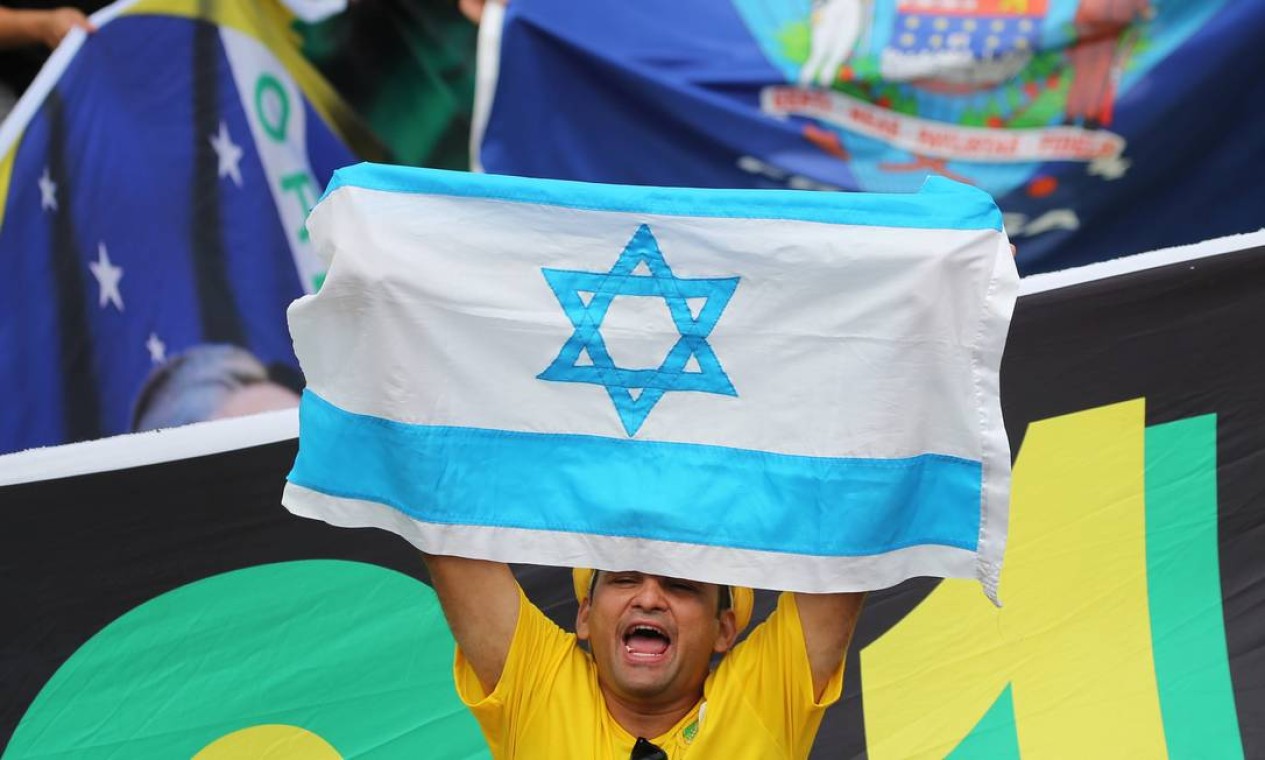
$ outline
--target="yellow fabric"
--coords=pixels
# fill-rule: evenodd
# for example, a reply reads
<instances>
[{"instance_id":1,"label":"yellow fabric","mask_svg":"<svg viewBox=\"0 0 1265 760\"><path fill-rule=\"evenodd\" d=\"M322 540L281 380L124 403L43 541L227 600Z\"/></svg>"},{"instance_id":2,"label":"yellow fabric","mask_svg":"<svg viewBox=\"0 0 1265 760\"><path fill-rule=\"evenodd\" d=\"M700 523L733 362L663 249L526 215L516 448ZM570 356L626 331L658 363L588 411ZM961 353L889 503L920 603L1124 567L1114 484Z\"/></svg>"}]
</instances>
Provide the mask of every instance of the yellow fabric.
<instances>
[{"instance_id":1,"label":"yellow fabric","mask_svg":"<svg viewBox=\"0 0 1265 760\"><path fill-rule=\"evenodd\" d=\"M1006 687L1012 689L1015 732L1022 758L1164 758L1167 752L1152 646L1147 584L1145 479L1146 407L1141 398L1034 422L1029 426L1014 467L1010 529L1001 593L1007 604L997 609L979 594L977 583L946 579L904 619L861 652L866 743L870 760L946 757L968 735Z\"/></svg>"},{"instance_id":2,"label":"yellow fabric","mask_svg":"<svg viewBox=\"0 0 1265 760\"><path fill-rule=\"evenodd\" d=\"M7 207L7 195L17 148L21 143L24 132L19 134L6 153L0 156L0 225L3 224L5 208Z\"/></svg>"},{"instance_id":3,"label":"yellow fabric","mask_svg":"<svg viewBox=\"0 0 1265 760\"><path fill-rule=\"evenodd\" d=\"M499 683L488 695L458 647L453 670L458 693L479 722L495 759L580 758L628 760L635 739L607 713L591 657L579 646L575 635L556 627L520 592L520 609L514 639ZM819 703L813 700L812 678L794 594L783 593L775 612L722 660L706 681L703 701L663 736L649 738L674 760L807 758L826 707L838 700L842 689L842 666L831 679Z\"/></svg>"}]
</instances>

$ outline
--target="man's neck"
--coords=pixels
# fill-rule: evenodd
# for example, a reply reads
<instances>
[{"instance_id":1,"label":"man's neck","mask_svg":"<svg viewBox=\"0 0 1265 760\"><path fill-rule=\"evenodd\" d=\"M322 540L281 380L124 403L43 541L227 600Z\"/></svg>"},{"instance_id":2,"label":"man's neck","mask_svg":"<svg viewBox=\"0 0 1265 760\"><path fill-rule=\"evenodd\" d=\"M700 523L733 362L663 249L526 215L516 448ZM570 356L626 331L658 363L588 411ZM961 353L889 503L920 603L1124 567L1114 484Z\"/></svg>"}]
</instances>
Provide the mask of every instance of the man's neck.
<instances>
[{"instance_id":1,"label":"man's neck","mask_svg":"<svg viewBox=\"0 0 1265 760\"><path fill-rule=\"evenodd\" d=\"M607 709L616 722L633 736L654 739L672 728L696 706L702 697L701 689L697 695L687 695L679 699L662 703L651 703L623 698L601 685L602 691Z\"/></svg>"}]
</instances>

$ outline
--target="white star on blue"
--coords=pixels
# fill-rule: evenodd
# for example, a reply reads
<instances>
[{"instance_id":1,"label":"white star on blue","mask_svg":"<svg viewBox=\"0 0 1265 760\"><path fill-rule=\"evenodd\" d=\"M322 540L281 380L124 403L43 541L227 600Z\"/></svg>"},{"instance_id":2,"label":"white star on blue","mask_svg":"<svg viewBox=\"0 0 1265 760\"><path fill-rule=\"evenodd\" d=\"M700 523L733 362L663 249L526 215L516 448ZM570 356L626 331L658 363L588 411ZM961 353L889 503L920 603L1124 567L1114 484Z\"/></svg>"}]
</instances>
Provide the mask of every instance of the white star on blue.
<instances>
[{"instance_id":1,"label":"white star on blue","mask_svg":"<svg viewBox=\"0 0 1265 760\"><path fill-rule=\"evenodd\" d=\"M542 380L595 384L606 388L629 438L635 435L657 402L669 391L692 391L734 396L738 395L707 340L738 285L739 277L683 279L673 274L648 226L640 225L611 269L604 273L541 268L544 276L575 329L552 364L537 376ZM601 325L615 296L663 298L680 336L657 369L625 369L615 366L601 333ZM686 299L704 299L697 317L693 316ZM643 261L651 274L647 276L632 273ZM696 361L700 371L685 371L692 357ZM577 362L586 352L592 363L577 366ZM587 305L579 294L592 293Z\"/></svg>"}]
</instances>

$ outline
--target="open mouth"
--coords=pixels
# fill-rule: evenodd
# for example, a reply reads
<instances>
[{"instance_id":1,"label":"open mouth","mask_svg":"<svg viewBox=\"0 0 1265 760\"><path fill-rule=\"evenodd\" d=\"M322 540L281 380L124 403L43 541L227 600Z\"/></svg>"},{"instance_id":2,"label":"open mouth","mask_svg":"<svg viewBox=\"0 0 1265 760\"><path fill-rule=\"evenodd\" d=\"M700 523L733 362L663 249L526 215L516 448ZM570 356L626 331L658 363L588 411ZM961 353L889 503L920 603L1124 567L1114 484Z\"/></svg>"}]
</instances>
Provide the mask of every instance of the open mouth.
<instances>
[{"instance_id":1,"label":"open mouth","mask_svg":"<svg viewBox=\"0 0 1265 760\"><path fill-rule=\"evenodd\" d=\"M626 653L634 659L651 659L661 657L667 650L671 643L670 636L662 629L656 626L642 623L633 625L624 633L623 640Z\"/></svg>"}]
</instances>

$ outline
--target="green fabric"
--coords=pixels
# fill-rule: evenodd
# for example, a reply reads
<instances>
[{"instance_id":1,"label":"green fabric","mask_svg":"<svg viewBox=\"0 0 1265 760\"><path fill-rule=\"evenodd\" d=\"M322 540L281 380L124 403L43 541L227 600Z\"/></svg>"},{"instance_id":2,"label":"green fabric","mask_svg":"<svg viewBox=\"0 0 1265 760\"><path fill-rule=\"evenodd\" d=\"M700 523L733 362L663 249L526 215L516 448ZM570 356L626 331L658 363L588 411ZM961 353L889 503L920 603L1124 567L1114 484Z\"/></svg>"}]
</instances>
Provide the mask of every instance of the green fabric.
<instances>
[{"instance_id":1,"label":"green fabric","mask_svg":"<svg viewBox=\"0 0 1265 760\"><path fill-rule=\"evenodd\" d=\"M344 758L487 757L487 749L475 721L458 700L450 675L454 644L433 591L422 582L379 566L345 561L314 560L258 566L207 578L170 591L131 610L90 638L49 680L21 721L3 758L188 758L222 737L254 726L276 724L299 727L320 737Z\"/></svg>"},{"instance_id":2,"label":"green fabric","mask_svg":"<svg viewBox=\"0 0 1265 760\"><path fill-rule=\"evenodd\" d=\"M305 54L368 124L379 140L391 150L393 163L459 170L469 169L469 140L474 94L477 29L458 12L453 0L356 0L342 13L313 25L296 22Z\"/></svg>"},{"instance_id":3,"label":"green fabric","mask_svg":"<svg viewBox=\"0 0 1265 760\"><path fill-rule=\"evenodd\" d=\"M1145 468L1147 577L1154 663L1167 749L1170 757L1243 758L1225 637L1217 540L1216 415L1206 415L1146 428ZM955 759L1020 757L1009 685L949 757Z\"/></svg>"},{"instance_id":4,"label":"green fabric","mask_svg":"<svg viewBox=\"0 0 1265 760\"><path fill-rule=\"evenodd\" d=\"M981 718L973 729L946 758L947 760L1018 760L1020 756L1014 711L1011 685L1007 684L992 705Z\"/></svg>"},{"instance_id":5,"label":"green fabric","mask_svg":"<svg viewBox=\"0 0 1265 760\"><path fill-rule=\"evenodd\" d=\"M1154 662L1168 754L1175 758L1244 758L1230 673L1224 625L1218 551L1218 510L1216 474L1216 415L1206 415L1146 428L1147 574Z\"/></svg>"}]
</instances>

